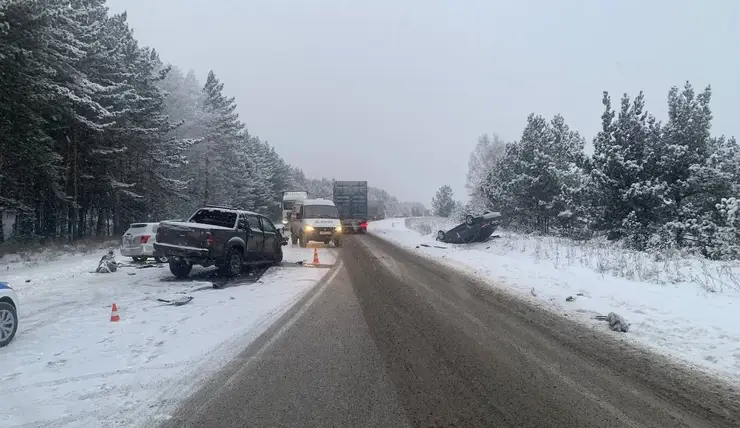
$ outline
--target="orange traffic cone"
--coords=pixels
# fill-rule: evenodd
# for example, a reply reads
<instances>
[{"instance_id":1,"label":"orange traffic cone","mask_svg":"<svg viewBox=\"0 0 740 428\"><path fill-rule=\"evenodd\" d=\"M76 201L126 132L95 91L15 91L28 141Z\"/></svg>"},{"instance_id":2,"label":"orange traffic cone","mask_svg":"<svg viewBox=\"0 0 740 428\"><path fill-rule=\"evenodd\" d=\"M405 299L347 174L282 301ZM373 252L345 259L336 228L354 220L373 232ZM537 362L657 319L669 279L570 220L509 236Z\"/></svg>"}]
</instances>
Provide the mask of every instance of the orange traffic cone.
<instances>
[{"instance_id":1,"label":"orange traffic cone","mask_svg":"<svg viewBox=\"0 0 740 428\"><path fill-rule=\"evenodd\" d=\"M114 302L112 305L112 310L110 320L110 322L116 322L120 321L120 317L119 317L117 309L117 306Z\"/></svg>"},{"instance_id":2,"label":"orange traffic cone","mask_svg":"<svg viewBox=\"0 0 740 428\"><path fill-rule=\"evenodd\" d=\"M320 264L319 259L317 248L314 248L313 263L314 264Z\"/></svg>"}]
</instances>

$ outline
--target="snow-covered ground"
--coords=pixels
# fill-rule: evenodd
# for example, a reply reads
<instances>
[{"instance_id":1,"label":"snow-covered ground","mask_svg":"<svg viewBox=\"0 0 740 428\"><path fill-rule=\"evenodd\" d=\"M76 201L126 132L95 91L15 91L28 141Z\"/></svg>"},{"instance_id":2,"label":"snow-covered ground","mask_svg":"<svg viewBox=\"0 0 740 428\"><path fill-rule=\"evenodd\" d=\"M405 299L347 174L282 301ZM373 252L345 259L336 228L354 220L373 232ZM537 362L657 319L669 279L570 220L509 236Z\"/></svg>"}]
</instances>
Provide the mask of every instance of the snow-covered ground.
<instances>
[{"instance_id":1,"label":"snow-covered ground","mask_svg":"<svg viewBox=\"0 0 740 428\"><path fill-rule=\"evenodd\" d=\"M436 231L454 226L445 219L431 218L392 219L369 223L368 232L447 264L486 279L495 286L505 288L525 298L611 334L653 349L675 359L740 384L740 323L737 315L740 310L740 262L715 262L676 255L642 253L624 250L606 242L577 243L566 239L526 236L504 232L493 234L501 236L484 243L461 245L442 244L434 241ZM595 314L604 315L613 311L624 317L631 325L628 334L614 333L608 330L606 323L594 320ZM576 299L571 302L565 301L570 295Z\"/></svg>"},{"instance_id":2,"label":"snow-covered ground","mask_svg":"<svg viewBox=\"0 0 740 428\"><path fill-rule=\"evenodd\" d=\"M0 350L0 427L57 427L150 426L173 408L265 330L327 273L328 268L304 267L291 262L312 262L313 249L288 245L285 249L285 266L270 269L259 278L246 276L221 289L213 289L208 270L195 268L188 281L176 281L165 265L140 268L141 264L120 267L117 272L110 274L92 274L102 254L61 258L57 262L15 263L0 266L0 280L6 281L18 291L20 327L14 342ZM334 264L337 250L317 245L321 264ZM166 305L156 299L170 299L183 293L192 296L194 300L183 306ZM112 303L117 304L120 323L110 323ZM117 261L127 263L131 260L117 255Z\"/></svg>"}]
</instances>

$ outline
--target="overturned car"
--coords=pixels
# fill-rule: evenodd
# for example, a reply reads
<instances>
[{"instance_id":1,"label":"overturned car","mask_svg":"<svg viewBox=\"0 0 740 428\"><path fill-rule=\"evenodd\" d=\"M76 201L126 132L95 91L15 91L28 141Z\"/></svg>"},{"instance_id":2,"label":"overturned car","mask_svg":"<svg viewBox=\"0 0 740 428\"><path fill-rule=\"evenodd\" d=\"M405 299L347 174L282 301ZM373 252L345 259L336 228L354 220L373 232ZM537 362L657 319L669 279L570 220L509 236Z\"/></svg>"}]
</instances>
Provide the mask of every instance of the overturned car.
<instances>
[{"instance_id":1,"label":"overturned car","mask_svg":"<svg viewBox=\"0 0 740 428\"><path fill-rule=\"evenodd\" d=\"M451 244L463 244L475 242L482 242L488 239L493 233L498 226L495 219L501 216L499 212L487 212L479 216L467 215L464 222L446 232L442 230L438 231L436 239L438 241Z\"/></svg>"}]
</instances>

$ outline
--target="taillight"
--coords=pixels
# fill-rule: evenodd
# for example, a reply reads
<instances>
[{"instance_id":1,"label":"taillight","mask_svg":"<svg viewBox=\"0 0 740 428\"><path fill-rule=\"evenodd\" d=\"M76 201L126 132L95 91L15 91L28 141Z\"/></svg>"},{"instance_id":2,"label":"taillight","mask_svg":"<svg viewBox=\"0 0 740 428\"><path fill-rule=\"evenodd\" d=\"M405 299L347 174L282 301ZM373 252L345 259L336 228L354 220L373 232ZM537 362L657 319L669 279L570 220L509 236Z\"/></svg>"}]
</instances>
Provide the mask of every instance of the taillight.
<instances>
[{"instance_id":1,"label":"taillight","mask_svg":"<svg viewBox=\"0 0 740 428\"><path fill-rule=\"evenodd\" d=\"M367 227L367 223L368 222L364 221L360 223L360 227L364 229L368 228Z\"/></svg>"},{"instance_id":2,"label":"taillight","mask_svg":"<svg viewBox=\"0 0 740 428\"><path fill-rule=\"evenodd\" d=\"M142 235L140 238L140 243L142 244L146 244L148 241L150 237L150 235Z\"/></svg>"},{"instance_id":3,"label":"taillight","mask_svg":"<svg viewBox=\"0 0 740 428\"><path fill-rule=\"evenodd\" d=\"M206 232L205 236L207 245L212 248L215 244L215 240L213 236L210 232Z\"/></svg>"}]
</instances>

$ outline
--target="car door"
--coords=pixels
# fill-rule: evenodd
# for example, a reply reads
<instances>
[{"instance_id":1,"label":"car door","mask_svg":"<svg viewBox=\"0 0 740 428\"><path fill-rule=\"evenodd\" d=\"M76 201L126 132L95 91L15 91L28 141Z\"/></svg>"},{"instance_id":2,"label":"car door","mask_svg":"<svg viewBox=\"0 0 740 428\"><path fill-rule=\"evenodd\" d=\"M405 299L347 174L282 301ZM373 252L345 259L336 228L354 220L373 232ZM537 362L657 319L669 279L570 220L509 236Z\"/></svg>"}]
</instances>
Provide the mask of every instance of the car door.
<instances>
[{"instance_id":1,"label":"car door","mask_svg":"<svg viewBox=\"0 0 740 428\"><path fill-rule=\"evenodd\" d=\"M250 230L248 238L250 242L248 246L250 254L248 256L249 260L259 260L263 258L264 250L264 235L261 226L259 216L252 214L246 214Z\"/></svg>"},{"instance_id":2,"label":"car door","mask_svg":"<svg viewBox=\"0 0 740 428\"><path fill-rule=\"evenodd\" d=\"M238 214L237 227L238 236L242 238L246 243L246 248L245 261L250 260L255 256L253 256L257 251L256 245L258 244L256 240L251 237L252 233L246 214L241 213Z\"/></svg>"},{"instance_id":3,"label":"car door","mask_svg":"<svg viewBox=\"0 0 740 428\"><path fill-rule=\"evenodd\" d=\"M267 217L261 216L260 219L262 223L262 228L264 236L264 258L273 258L279 245L281 237L277 229L274 225Z\"/></svg>"}]
</instances>

